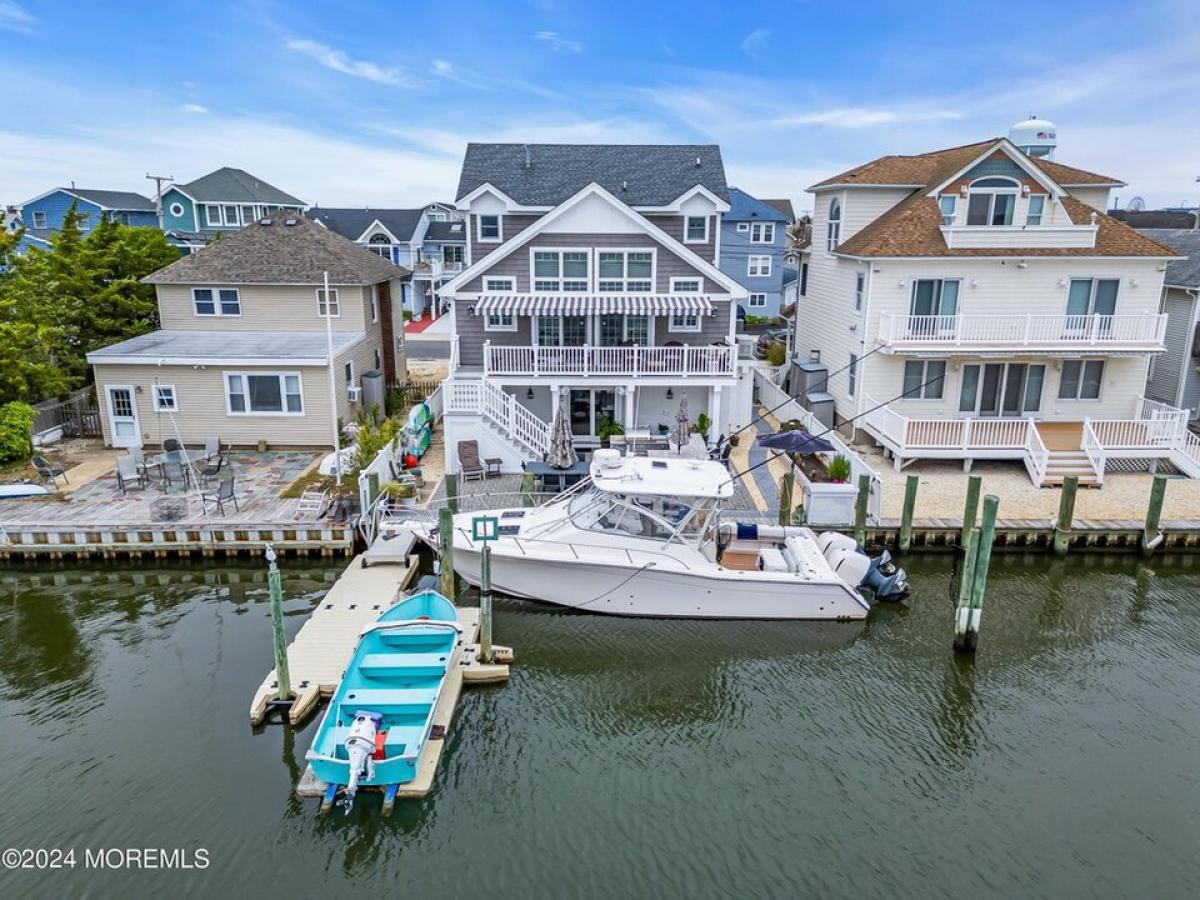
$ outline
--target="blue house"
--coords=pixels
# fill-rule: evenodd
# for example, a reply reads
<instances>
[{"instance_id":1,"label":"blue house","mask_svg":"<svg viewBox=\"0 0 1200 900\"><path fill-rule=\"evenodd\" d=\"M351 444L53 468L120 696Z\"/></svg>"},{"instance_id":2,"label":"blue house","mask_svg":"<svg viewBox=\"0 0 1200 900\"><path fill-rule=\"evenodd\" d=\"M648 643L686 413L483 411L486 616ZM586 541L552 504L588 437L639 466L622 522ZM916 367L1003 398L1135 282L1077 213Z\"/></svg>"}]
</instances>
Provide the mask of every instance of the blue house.
<instances>
[{"instance_id":1,"label":"blue house","mask_svg":"<svg viewBox=\"0 0 1200 900\"><path fill-rule=\"evenodd\" d=\"M155 204L151 199L132 192L86 189L72 187L55 188L20 205L19 210L20 218L27 230L19 248L21 252L31 246L49 247L49 237L61 228L66 212L74 202L79 217L79 230L85 234L95 227L106 217L126 225L158 228Z\"/></svg>"},{"instance_id":2,"label":"blue house","mask_svg":"<svg viewBox=\"0 0 1200 900\"><path fill-rule=\"evenodd\" d=\"M767 202L756 198L737 188L729 188L731 207L721 218L719 269L750 291L745 310L748 315L770 317L777 316L783 303L782 296L785 252L787 245L786 230L791 221L788 215Z\"/></svg>"},{"instance_id":3,"label":"blue house","mask_svg":"<svg viewBox=\"0 0 1200 900\"><path fill-rule=\"evenodd\" d=\"M189 183L171 185L162 195L163 228L170 242L178 247L185 255L203 246L219 234L232 232L281 209L302 212L306 203L241 169L223 167Z\"/></svg>"}]
</instances>

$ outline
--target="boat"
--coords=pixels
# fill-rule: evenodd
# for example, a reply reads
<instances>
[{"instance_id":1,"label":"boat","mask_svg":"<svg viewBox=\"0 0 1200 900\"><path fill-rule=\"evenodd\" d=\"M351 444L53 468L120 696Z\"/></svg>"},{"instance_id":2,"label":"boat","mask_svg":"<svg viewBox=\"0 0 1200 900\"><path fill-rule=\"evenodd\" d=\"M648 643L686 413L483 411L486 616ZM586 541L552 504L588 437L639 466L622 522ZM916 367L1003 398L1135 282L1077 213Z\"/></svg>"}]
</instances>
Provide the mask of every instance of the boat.
<instances>
[{"instance_id":1,"label":"boat","mask_svg":"<svg viewBox=\"0 0 1200 900\"><path fill-rule=\"evenodd\" d=\"M328 784L329 797L339 785L344 788L344 806L349 813L359 787L382 788L393 799L396 787L414 779L422 752L430 737L434 714L461 631L454 605L437 591L423 590L398 601L364 629L342 679L319 726L306 757L316 777Z\"/></svg>"},{"instance_id":2,"label":"boat","mask_svg":"<svg viewBox=\"0 0 1200 900\"><path fill-rule=\"evenodd\" d=\"M44 486L27 483L14 483L10 484L0 484L0 499L12 499L49 496L50 491Z\"/></svg>"},{"instance_id":3,"label":"boat","mask_svg":"<svg viewBox=\"0 0 1200 900\"><path fill-rule=\"evenodd\" d=\"M851 620L866 618L873 600L900 600L908 594L907 575L892 563L886 551L871 559L852 538L830 531L819 535L805 526L764 526L724 519L720 506L733 496L734 478L719 461L625 456L610 448L594 453L586 480L542 506L457 514L453 519L453 561L456 572L471 585L479 585L482 542L473 536L473 519L495 517L497 534L490 544L491 587L506 594L590 612L634 616L698 618ZM439 548L441 538L427 519L392 523L388 527L407 528Z\"/></svg>"}]
</instances>

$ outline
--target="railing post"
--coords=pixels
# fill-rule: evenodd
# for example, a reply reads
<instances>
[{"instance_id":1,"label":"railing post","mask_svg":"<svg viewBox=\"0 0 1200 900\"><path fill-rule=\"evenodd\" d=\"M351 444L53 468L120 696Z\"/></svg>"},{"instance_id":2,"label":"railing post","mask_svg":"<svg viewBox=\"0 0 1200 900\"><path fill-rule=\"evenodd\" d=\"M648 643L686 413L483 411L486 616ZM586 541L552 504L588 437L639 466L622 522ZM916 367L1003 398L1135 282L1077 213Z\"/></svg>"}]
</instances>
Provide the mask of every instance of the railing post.
<instances>
[{"instance_id":1,"label":"railing post","mask_svg":"<svg viewBox=\"0 0 1200 900\"><path fill-rule=\"evenodd\" d=\"M1033 330L1032 327L1032 321L1033 317L1032 314L1026 314L1025 321L1025 329L1022 343L1027 344L1031 343Z\"/></svg>"},{"instance_id":2,"label":"railing post","mask_svg":"<svg viewBox=\"0 0 1200 900\"><path fill-rule=\"evenodd\" d=\"M492 366L491 343L490 339L486 339L483 343L483 354L485 375L491 375L493 370Z\"/></svg>"},{"instance_id":3,"label":"railing post","mask_svg":"<svg viewBox=\"0 0 1200 900\"><path fill-rule=\"evenodd\" d=\"M1094 345L1098 342L1098 337L1100 316L1093 314L1091 318L1090 339L1090 343Z\"/></svg>"},{"instance_id":4,"label":"railing post","mask_svg":"<svg viewBox=\"0 0 1200 900\"><path fill-rule=\"evenodd\" d=\"M1071 534L1071 529L1078 485L1078 477L1074 475L1066 475L1064 480L1057 521L1055 527L1053 541L1053 550L1056 555L1062 557L1067 555Z\"/></svg>"},{"instance_id":5,"label":"railing post","mask_svg":"<svg viewBox=\"0 0 1200 900\"><path fill-rule=\"evenodd\" d=\"M899 547L900 551L906 551L910 548L912 535L912 523L915 507L915 502L920 478L914 474L909 474L906 480L906 487L899 534Z\"/></svg>"},{"instance_id":6,"label":"railing post","mask_svg":"<svg viewBox=\"0 0 1200 900\"><path fill-rule=\"evenodd\" d=\"M689 345L685 343L682 349L681 365L683 377L687 377L689 373L688 361L689 353Z\"/></svg>"}]
</instances>

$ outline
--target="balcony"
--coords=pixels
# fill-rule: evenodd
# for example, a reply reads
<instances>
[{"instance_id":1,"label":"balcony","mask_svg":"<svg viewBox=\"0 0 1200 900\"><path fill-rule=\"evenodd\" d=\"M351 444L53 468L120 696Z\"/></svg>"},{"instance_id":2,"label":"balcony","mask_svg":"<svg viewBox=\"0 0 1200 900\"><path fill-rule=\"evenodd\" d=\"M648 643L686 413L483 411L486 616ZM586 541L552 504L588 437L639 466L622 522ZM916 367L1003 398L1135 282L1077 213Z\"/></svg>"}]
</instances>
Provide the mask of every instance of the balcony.
<instances>
[{"instance_id":1,"label":"balcony","mask_svg":"<svg viewBox=\"0 0 1200 900\"><path fill-rule=\"evenodd\" d=\"M736 371L736 348L727 344L692 346L573 346L563 347L494 345L484 342L484 375L523 376L566 375L581 376L604 375L635 376L733 376Z\"/></svg>"},{"instance_id":2,"label":"balcony","mask_svg":"<svg viewBox=\"0 0 1200 900\"><path fill-rule=\"evenodd\" d=\"M878 342L886 353L902 354L909 353L929 354L1023 352L1072 353L1103 352L1163 352L1167 316L1154 314L1128 315L929 315L915 316L884 313L880 315Z\"/></svg>"},{"instance_id":3,"label":"balcony","mask_svg":"<svg viewBox=\"0 0 1200 900\"><path fill-rule=\"evenodd\" d=\"M419 279L436 280L453 277L463 271L465 267L464 262L444 262L440 260L423 260L416 263L413 268L413 277Z\"/></svg>"}]
</instances>

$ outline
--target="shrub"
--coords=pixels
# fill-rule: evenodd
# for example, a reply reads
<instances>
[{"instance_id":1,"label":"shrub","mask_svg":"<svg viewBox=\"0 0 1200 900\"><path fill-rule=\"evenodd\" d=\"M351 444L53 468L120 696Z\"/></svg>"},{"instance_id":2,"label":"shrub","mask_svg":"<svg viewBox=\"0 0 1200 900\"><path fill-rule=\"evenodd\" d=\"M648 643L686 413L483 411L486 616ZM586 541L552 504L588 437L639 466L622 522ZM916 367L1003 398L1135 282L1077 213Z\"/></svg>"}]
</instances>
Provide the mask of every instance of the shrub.
<instances>
[{"instance_id":1,"label":"shrub","mask_svg":"<svg viewBox=\"0 0 1200 900\"><path fill-rule=\"evenodd\" d=\"M768 347L766 355L766 359L769 365L777 367L784 364L786 357L786 348L783 342L775 342Z\"/></svg>"},{"instance_id":2,"label":"shrub","mask_svg":"<svg viewBox=\"0 0 1200 900\"><path fill-rule=\"evenodd\" d=\"M842 455L837 455L827 464L826 469L827 474L832 482L843 483L848 482L851 474L851 465L849 459Z\"/></svg>"},{"instance_id":3,"label":"shrub","mask_svg":"<svg viewBox=\"0 0 1200 900\"><path fill-rule=\"evenodd\" d=\"M400 423L397 419L387 418L377 425L369 421L364 421L360 424L357 434L356 451L353 464L355 471L360 470L371 463L382 449L393 442L397 437L400 431Z\"/></svg>"},{"instance_id":4,"label":"shrub","mask_svg":"<svg viewBox=\"0 0 1200 900\"><path fill-rule=\"evenodd\" d=\"M625 431L623 425L606 416L602 418L598 428L598 437L604 439L609 438L615 435L624 435Z\"/></svg>"},{"instance_id":5,"label":"shrub","mask_svg":"<svg viewBox=\"0 0 1200 900\"><path fill-rule=\"evenodd\" d=\"M708 434L711 427L711 419L704 413L700 413L697 418L695 428L696 432L707 440Z\"/></svg>"},{"instance_id":6,"label":"shrub","mask_svg":"<svg viewBox=\"0 0 1200 900\"><path fill-rule=\"evenodd\" d=\"M22 402L14 401L0 407L0 463L14 463L27 461L32 456L32 435L35 413L30 405Z\"/></svg>"}]
</instances>

